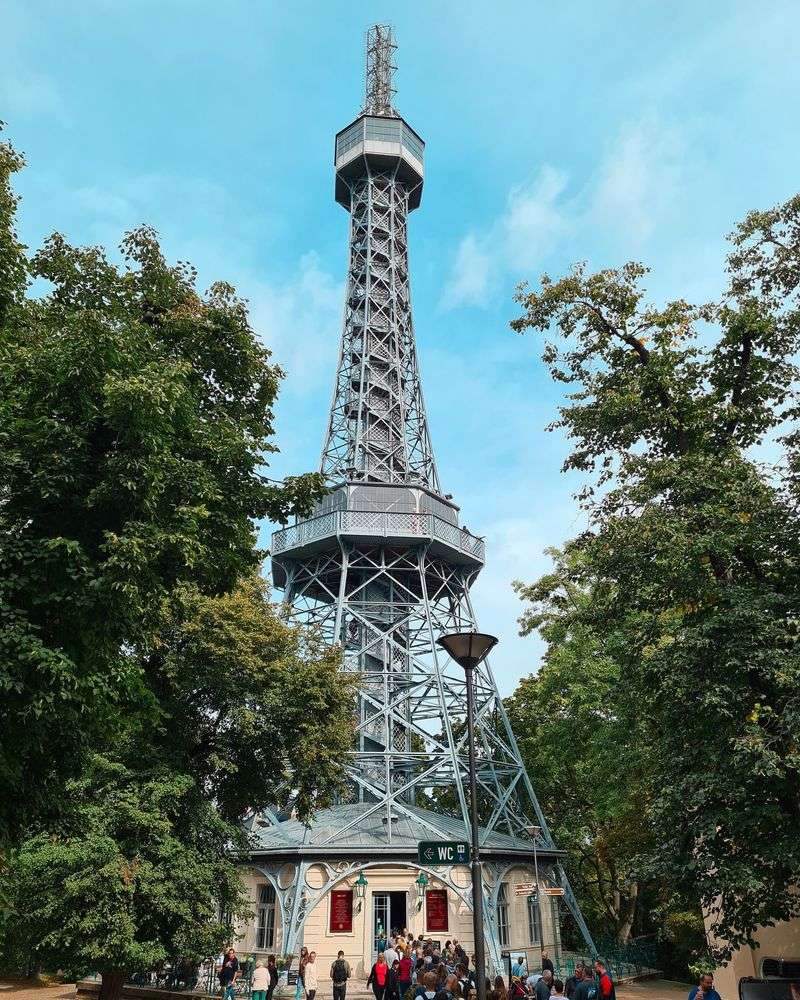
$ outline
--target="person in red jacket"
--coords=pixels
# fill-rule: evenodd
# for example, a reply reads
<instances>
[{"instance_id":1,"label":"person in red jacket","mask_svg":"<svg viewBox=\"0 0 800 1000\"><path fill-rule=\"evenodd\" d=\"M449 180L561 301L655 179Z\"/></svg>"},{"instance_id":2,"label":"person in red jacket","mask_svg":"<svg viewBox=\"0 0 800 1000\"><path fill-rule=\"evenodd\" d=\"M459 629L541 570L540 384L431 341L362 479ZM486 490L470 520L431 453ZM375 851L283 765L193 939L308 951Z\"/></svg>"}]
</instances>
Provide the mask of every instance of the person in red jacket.
<instances>
[{"instance_id":1,"label":"person in red jacket","mask_svg":"<svg viewBox=\"0 0 800 1000\"><path fill-rule=\"evenodd\" d=\"M612 979L606 968L605 964L602 960L598 959L594 962L594 968L599 980L598 1000L616 1000L616 996L614 984Z\"/></svg>"},{"instance_id":2,"label":"person in red jacket","mask_svg":"<svg viewBox=\"0 0 800 1000\"><path fill-rule=\"evenodd\" d=\"M387 964L384 954L381 950L377 956L376 963L373 965L366 984L368 988L371 986L376 1000L384 1000L385 995L389 984L389 967Z\"/></svg>"},{"instance_id":3,"label":"person in red jacket","mask_svg":"<svg viewBox=\"0 0 800 1000\"><path fill-rule=\"evenodd\" d=\"M397 983L399 994L402 1000L404 999L411 985L413 966L413 961L410 955L411 949L409 945L399 961Z\"/></svg>"}]
</instances>

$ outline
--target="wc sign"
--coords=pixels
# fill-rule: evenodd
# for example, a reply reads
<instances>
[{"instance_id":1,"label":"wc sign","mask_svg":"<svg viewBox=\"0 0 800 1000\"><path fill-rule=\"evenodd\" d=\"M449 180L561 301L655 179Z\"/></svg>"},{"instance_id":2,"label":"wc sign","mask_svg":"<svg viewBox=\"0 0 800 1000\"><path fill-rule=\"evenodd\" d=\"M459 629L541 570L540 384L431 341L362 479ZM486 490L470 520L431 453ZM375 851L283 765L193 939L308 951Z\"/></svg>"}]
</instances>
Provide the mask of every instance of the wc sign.
<instances>
[{"instance_id":1,"label":"wc sign","mask_svg":"<svg viewBox=\"0 0 800 1000\"><path fill-rule=\"evenodd\" d=\"M418 861L420 865L465 865L470 863L470 851L469 844L465 842L418 842Z\"/></svg>"}]
</instances>

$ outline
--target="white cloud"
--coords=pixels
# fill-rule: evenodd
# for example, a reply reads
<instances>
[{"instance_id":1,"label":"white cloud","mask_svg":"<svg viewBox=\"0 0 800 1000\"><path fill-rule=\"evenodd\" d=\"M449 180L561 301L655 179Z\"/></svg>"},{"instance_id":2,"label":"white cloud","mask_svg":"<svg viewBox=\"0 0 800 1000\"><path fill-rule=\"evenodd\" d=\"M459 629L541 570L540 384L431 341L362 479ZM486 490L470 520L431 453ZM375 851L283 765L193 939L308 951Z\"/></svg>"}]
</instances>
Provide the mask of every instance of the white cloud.
<instances>
[{"instance_id":1,"label":"white cloud","mask_svg":"<svg viewBox=\"0 0 800 1000\"><path fill-rule=\"evenodd\" d=\"M531 184L514 186L509 193L506 210L500 226L506 265L511 268L534 269L540 266L543 259L569 230L570 222L563 208L558 203L566 187L567 176L548 165L544 165L535 180Z\"/></svg>"},{"instance_id":2,"label":"white cloud","mask_svg":"<svg viewBox=\"0 0 800 1000\"><path fill-rule=\"evenodd\" d=\"M125 225L129 225L136 214L136 209L133 203L127 198L108 190L93 186L87 186L75 190L72 196L77 206L91 217L95 224L98 220L119 222Z\"/></svg>"},{"instance_id":3,"label":"white cloud","mask_svg":"<svg viewBox=\"0 0 800 1000\"><path fill-rule=\"evenodd\" d=\"M511 187L502 214L482 231L470 231L459 244L440 303L443 310L466 306L486 307L508 279L518 280L536 273L554 253L568 250L577 235L588 230L599 233L617 247L623 258L640 249L657 230L659 224L673 213L691 186L691 173L701 167L691 159L685 132L650 115L625 123L599 159L597 170L573 196L568 195L568 175L546 163L531 181ZM573 255L580 256L581 248L577 246Z\"/></svg>"},{"instance_id":4,"label":"white cloud","mask_svg":"<svg viewBox=\"0 0 800 1000\"><path fill-rule=\"evenodd\" d=\"M475 585L473 598L480 629L503 638L492 657L492 670L502 696L511 693L521 677L537 671L544 646L537 636L521 637L518 633L518 619L523 610L523 605L511 586L511 580L521 579L527 582L535 580L550 567L550 560L544 553L547 542L540 536L531 520L522 518L504 518L490 524L486 533L487 563Z\"/></svg>"},{"instance_id":5,"label":"white cloud","mask_svg":"<svg viewBox=\"0 0 800 1000\"><path fill-rule=\"evenodd\" d=\"M591 196L590 214L597 224L614 229L636 244L644 243L680 197L681 189L685 188L688 159L685 140L681 132L660 122L653 115L624 125L603 159Z\"/></svg>"},{"instance_id":6,"label":"white cloud","mask_svg":"<svg viewBox=\"0 0 800 1000\"><path fill-rule=\"evenodd\" d=\"M202 177L186 177L154 171L121 179L112 189L97 184L64 192L64 202L92 241L110 248L118 244L124 232L146 221L160 233L166 258L191 261L198 269L198 283L201 289L217 279L229 280L249 303L252 325L288 376L282 394L315 390L332 379L341 331L343 285L321 266L320 256L311 250L279 275L267 275L255 265L264 232L270 230L272 219L252 215L235 226L231 223L245 214L225 186ZM213 241L208 238L209 231L216 235Z\"/></svg>"},{"instance_id":7,"label":"white cloud","mask_svg":"<svg viewBox=\"0 0 800 1000\"><path fill-rule=\"evenodd\" d=\"M443 291L441 304L444 310L466 305L483 306L489 302L492 271L492 262L489 252L489 239L479 237L474 233L468 233L462 240L458 248L450 277Z\"/></svg>"},{"instance_id":8,"label":"white cloud","mask_svg":"<svg viewBox=\"0 0 800 1000\"><path fill-rule=\"evenodd\" d=\"M240 283L250 302L251 320L256 331L273 353L275 359L287 372L286 392L303 392L318 387L332 378L340 339L343 296L343 286L321 267L319 255L312 251L304 255L287 281L267 283L251 280Z\"/></svg>"},{"instance_id":9,"label":"white cloud","mask_svg":"<svg viewBox=\"0 0 800 1000\"><path fill-rule=\"evenodd\" d=\"M511 187L503 215L484 233L468 232L459 245L440 302L440 308L445 310L466 306L486 307L498 286L501 274L506 270L536 268L568 227L568 221L557 203L566 185L566 176L546 164L530 182Z\"/></svg>"}]
</instances>

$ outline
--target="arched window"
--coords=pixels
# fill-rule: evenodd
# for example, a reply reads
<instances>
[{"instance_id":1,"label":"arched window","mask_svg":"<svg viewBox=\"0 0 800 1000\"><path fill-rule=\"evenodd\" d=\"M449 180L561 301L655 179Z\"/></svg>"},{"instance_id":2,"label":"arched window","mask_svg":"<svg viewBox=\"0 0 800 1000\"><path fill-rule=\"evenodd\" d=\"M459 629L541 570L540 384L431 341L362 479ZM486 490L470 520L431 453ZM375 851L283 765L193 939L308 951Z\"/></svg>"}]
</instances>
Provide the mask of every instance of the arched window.
<instances>
[{"instance_id":1,"label":"arched window","mask_svg":"<svg viewBox=\"0 0 800 1000\"><path fill-rule=\"evenodd\" d=\"M508 892L506 883L500 883L497 906L497 922L499 942L501 946L508 946L509 940L509 915Z\"/></svg>"},{"instance_id":2,"label":"arched window","mask_svg":"<svg viewBox=\"0 0 800 1000\"><path fill-rule=\"evenodd\" d=\"M529 895L527 899L527 904L529 931L529 938L532 945L541 945L541 922L539 900L538 893Z\"/></svg>"},{"instance_id":3,"label":"arched window","mask_svg":"<svg viewBox=\"0 0 800 1000\"><path fill-rule=\"evenodd\" d=\"M275 890L271 884L261 884L259 889L257 905L256 942L255 946L258 951L273 949L275 941L275 920L276 898Z\"/></svg>"}]
</instances>

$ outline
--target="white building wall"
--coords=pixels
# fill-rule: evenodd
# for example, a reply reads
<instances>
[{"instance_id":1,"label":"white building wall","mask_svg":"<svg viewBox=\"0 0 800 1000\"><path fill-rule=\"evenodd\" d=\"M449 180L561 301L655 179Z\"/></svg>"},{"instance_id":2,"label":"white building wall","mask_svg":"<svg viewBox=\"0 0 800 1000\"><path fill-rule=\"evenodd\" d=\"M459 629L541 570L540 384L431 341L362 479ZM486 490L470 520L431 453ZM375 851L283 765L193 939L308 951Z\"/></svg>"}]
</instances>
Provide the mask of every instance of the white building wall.
<instances>
[{"instance_id":1,"label":"white building wall","mask_svg":"<svg viewBox=\"0 0 800 1000\"><path fill-rule=\"evenodd\" d=\"M352 931L332 932L330 928L331 893L327 893L307 917L299 943L316 952L321 986L327 991L329 968L339 949L344 951L356 978L367 978L373 955L373 895L377 892L406 892L407 927L416 938L421 934L442 940L458 940L470 956L473 952L472 912L466 902L433 875L429 876L428 889L445 889L448 894L448 929L445 933L428 930L426 904L419 905L416 883L419 871L416 867L388 865L363 869L368 881L365 898L360 902L354 894ZM540 892L541 942L534 942L531 937L526 895L516 895L514 886L535 881L533 866L519 865L507 871L501 880L506 884L509 922L508 952L526 954L529 968L535 970L540 966L542 946L554 960L557 956L558 931L554 924L550 898ZM236 930L242 936L236 945L240 953L264 959L268 953L283 954L283 930L280 917L280 907L276 906L274 947L256 951L256 918ZM243 873L252 911L256 911L260 888L266 881L264 875L247 868ZM470 868L460 867L452 870L449 877L469 895ZM324 869L319 865L309 870L307 881L309 889L321 888L325 881ZM351 889L356 877L351 876L334 885L330 889ZM492 892L494 885L487 878L487 889Z\"/></svg>"}]
</instances>

